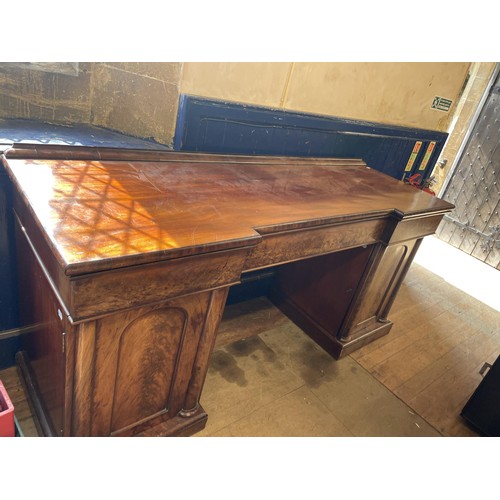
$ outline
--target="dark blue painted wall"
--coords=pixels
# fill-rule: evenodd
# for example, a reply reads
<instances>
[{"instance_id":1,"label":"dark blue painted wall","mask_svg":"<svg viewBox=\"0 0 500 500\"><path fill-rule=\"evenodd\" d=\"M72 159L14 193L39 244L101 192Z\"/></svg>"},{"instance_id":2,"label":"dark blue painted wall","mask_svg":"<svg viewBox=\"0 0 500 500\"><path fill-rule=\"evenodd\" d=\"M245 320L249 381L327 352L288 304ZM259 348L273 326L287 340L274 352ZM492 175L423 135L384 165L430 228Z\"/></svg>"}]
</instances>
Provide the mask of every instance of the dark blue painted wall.
<instances>
[{"instance_id":1,"label":"dark blue painted wall","mask_svg":"<svg viewBox=\"0 0 500 500\"><path fill-rule=\"evenodd\" d=\"M178 150L263 155L338 157L361 157L369 166L399 179L414 172L419 168L429 142L434 141L436 145L425 170L421 171L423 180L429 176L447 137L446 133L419 129L415 129L308 114L206 99L183 94L180 100L174 147ZM411 172L404 171L417 140L423 142Z\"/></svg>"}]
</instances>

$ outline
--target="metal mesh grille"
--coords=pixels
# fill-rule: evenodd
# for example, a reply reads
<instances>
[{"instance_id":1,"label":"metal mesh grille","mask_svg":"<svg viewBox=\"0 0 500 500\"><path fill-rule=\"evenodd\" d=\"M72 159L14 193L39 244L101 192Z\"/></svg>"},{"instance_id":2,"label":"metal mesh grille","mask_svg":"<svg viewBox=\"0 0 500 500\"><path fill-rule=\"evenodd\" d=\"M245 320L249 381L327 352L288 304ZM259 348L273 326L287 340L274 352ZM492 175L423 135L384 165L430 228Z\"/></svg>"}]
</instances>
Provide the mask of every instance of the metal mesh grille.
<instances>
[{"instance_id":1,"label":"metal mesh grille","mask_svg":"<svg viewBox=\"0 0 500 500\"><path fill-rule=\"evenodd\" d=\"M496 84L493 88L477 121L460 160L442 197L456 206L452 213L445 217L437 231L439 238L494 267L500 269L500 149L500 88L498 78Z\"/></svg>"}]
</instances>

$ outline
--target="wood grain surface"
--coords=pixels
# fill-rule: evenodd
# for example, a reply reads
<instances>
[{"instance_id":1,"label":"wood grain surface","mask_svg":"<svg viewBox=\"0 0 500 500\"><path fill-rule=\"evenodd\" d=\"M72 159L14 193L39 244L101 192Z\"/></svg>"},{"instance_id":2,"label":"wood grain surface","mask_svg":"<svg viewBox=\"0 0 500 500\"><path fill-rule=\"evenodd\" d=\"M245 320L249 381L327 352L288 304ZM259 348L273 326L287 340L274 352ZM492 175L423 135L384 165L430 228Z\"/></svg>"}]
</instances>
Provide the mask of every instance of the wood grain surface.
<instances>
[{"instance_id":1,"label":"wood grain surface","mask_svg":"<svg viewBox=\"0 0 500 500\"><path fill-rule=\"evenodd\" d=\"M389 331L392 325L386 316L421 238L432 232L451 205L367 167L360 159L249 157L158 152L120 151L86 148L47 148L39 146L11 149L1 160L14 185L14 211L21 276L21 294L26 322L52 325L26 339L26 350L32 361L41 406L48 405L52 434L79 436L184 435L203 429L207 416L199 402L229 287L239 281L244 271L282 264L274 288L274 301L334 357L343 356Z\"/></svg>"},{"instance_id":2,"label":"wood grain surface","mask_svg":"<svg viewBox=\"0 0 500 500\"><path fill-rule=\"evenodd\" d=\"M449 204L369 168L360 160L296 159L259 157L258 161L213 155L183 155L163 153L154 153L160 159L152 161L108 160L28 159L8 158L4 163L8 172L47 238L66 274L73 275L92 271L132 265L218 250L256 245L262 235L274 232L391 215L401 218L432 212L439 213L451 209Z\"/></svg>"}]
</instances>

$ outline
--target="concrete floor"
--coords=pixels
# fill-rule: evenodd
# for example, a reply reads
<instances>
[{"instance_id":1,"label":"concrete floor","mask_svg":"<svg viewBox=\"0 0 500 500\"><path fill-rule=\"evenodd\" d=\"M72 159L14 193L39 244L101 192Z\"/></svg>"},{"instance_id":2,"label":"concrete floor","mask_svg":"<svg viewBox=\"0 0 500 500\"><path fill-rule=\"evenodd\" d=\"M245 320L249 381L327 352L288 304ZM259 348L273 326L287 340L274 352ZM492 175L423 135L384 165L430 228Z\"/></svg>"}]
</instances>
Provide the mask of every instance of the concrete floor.
<instances>
[{"instance_id":1,"label":"concrete floor","mask_svg":"<svg viewBox=\"0 0 500 500\"><path fill-rule=\"evenodd\" d=\"M440 436L439 432L420 417L351 357L335 360L319 347L297 327L265 299L261 298L228 308L221 330L221 336L240 325L244 328L258 316L262 333L218 348L214 351L201 402L209 417L207 427L197 436Z\"/></svg>"}]
</instances>

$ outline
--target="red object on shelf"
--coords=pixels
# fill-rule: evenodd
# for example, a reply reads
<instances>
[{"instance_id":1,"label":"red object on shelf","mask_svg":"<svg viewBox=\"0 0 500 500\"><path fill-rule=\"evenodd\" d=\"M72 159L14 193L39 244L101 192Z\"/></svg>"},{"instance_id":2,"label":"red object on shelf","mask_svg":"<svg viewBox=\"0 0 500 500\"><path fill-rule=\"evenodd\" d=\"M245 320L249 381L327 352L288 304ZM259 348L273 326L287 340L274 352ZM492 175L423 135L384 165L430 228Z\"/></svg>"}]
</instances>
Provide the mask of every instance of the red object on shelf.
<instances>
[{"instance_id":1,"label":"red object on shelf","mask_svg":"<svg viewBox=\"0 0 500 500\"><path fill-rule=\"evenodd\" d=\"M15 437L14 411L14 407L2 382L0 380L0 437Z\"/></svg>"},{"instance_id":2,"label":"red object on shelf","mask_svg":"<svg viewBox=\"0 0 500 500\"><path fill-rule=\"evenodd\" d=\"M412 186L422 190L434 196L437 194L434 191L430 189L430 184L427 182L421 184L421 174L416 173L405 179L406 180L404 181Z\"/></svg>"}]
</instances>

